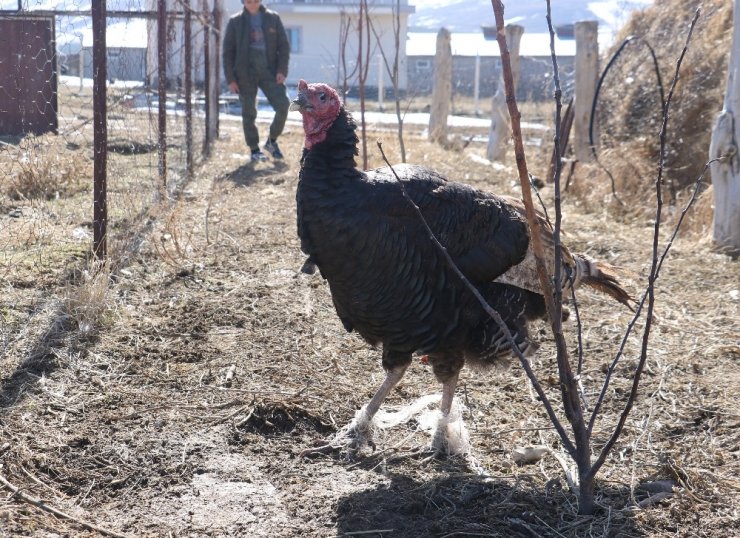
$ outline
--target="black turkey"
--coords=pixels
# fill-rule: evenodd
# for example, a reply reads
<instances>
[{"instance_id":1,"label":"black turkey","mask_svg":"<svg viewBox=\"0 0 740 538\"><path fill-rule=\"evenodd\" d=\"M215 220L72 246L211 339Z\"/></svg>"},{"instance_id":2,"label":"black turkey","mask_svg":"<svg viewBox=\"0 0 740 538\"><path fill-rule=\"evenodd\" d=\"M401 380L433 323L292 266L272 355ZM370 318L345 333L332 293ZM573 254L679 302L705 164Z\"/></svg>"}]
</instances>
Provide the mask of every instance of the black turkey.
<instances>
[{"instance_id":1,"label":"black turkey","mask_svg":"<svg viewBox=\"0 0 740 538\"><path fill-rule=\"evenodd\" d=\"M334 89L324 84L309 84L301 80L291 108L302 113L305 141L297 192L297 225L302 249L308 256L304 271L317 267L329 285L334 306L346 330L355 331L372 345L382 345L382 365L387 375L381 386L343 435L354 444L365 442L374 416L391 389L400 381L415 352L426 356L442 386L441 417L449 416L460 370L466 362L489 365L512 352L509 339L453 271L431 239L410 203L404 199L399 185L389 167L364 172L356 167L357 143L356 126ZM523 204L515 199L487 193L447 179L427 167L403 164L393 167L438 240L446 247L454 262L504 320L518 348L526 355L534 350L528 338L527 322L545 316L545 306L537 276ZM563 286L588 284L627 305L631 299L616 279L615 268L582 255L572 255L563 247ZM555 260L551 229L543 222L550 261ZM433 445L438 450L444 446L446 432L436 432Z\"/></svg>"}]
</instances>

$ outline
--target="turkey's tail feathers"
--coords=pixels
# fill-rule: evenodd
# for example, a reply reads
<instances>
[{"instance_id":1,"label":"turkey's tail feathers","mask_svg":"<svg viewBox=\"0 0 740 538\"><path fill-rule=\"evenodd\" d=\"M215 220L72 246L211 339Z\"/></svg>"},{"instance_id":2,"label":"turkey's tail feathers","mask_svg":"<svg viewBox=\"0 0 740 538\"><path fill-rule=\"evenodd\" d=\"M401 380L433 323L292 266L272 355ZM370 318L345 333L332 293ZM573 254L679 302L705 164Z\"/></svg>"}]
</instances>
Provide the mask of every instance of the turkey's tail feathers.
<instances>
[{"instance_id":1,"label":"turkey's tail feathers","mask_svg":"<svg viewBox=\"0 0 740 538\"><path fill-rule=\"evenodd\" d=\"M626 275L625 271L605 262L597 261L583 254L576 254L574 257L576 264L576 287L580 282L600 292L610 296L634 311L633 305L635 302L634 298L626 291L618 279Z\"/></svg>"}]
</instances>

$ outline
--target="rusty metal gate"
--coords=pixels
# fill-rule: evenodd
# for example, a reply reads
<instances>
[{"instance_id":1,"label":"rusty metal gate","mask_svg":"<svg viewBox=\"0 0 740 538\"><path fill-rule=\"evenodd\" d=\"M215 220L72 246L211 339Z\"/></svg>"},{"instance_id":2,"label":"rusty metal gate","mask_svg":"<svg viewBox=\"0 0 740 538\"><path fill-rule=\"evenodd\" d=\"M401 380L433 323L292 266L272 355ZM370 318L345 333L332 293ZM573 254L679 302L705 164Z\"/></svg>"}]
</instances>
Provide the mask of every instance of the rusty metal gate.
<instances>
[{"instance_id":1,"label":"rusty metal gate","mask_svg":"<svg viewBox=\"0 0 740 538\"><path fill-rule=\"evenodd\" d=\"M54 17L16 17L0 18L0 135L42 134L48 132L57 132L58 124L57 80Z\"/></svg>"}]
</instances>

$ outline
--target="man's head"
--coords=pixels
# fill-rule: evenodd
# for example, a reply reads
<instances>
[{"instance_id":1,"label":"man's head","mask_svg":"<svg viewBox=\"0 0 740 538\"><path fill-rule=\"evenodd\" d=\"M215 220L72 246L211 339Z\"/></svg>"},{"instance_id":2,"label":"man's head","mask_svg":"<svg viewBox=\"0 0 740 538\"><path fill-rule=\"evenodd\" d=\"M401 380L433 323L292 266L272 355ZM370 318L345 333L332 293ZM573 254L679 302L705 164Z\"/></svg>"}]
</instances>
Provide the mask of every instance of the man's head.
<instances>
[{"instance_id":1,"label":"man's head","mask_svg":"<svg viewBox=\"0 0 740 538\"><path fill-rule=\"evenodd\" d=\"M243 0L244 6L251 15L253 15L257 13L259 9L261 4L261 0Z\"/></svg>"}]
</instances>

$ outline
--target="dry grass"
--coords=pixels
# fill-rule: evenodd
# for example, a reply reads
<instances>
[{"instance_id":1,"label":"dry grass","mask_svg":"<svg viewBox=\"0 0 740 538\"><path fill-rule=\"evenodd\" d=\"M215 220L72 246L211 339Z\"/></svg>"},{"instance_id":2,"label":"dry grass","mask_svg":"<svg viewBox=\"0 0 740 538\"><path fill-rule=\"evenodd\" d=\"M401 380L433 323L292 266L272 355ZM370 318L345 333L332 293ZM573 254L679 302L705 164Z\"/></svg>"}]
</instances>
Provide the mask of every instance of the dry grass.
<instances>
[{"instance_id":1,"label":"dry grass","mask_svg":"<svg viewBox=\"0 0 740 538\"><path fill-rule=\"evenodd\" d=\"M11 200L48 200L76 195L85 189L85 180L92 174L92 162L78 157L67 149L64 139L52 136L35 137L30 136L23 139L17 147L8 145L4 148L7 155L2 161L4 181L2 185L2 193Z\"/></svg>"},{"instance_id":2,"label":"dry grass","mask_svg":"<svg viewBox=\"0 0 740 538\"><path fill-rule=\"evenodd\" d=\"M78 332L83 338L87 338L103 327L110 318L110 310L113 304L110 292L110 263L93 260L86 269L79 274L76 279L68 282L63 291L61 311L70 325L70 329Z\"/></svg>"},{"instance_id":3,"label":"dry grass","mask_svg":"<svg viewBox=\"0 0 740 538\"><path fill-rule=\"evenodd\" d=\"M298 273L303 260L295 234L294 196L301 139L296 125L281 139L287 162L249 166L238 123L226 124L214 160L201 170L174 206L162 208L136 253L119 265L109 289L102 285L107 273L88 273L94 292L77 299L78 304L111 306L114 318L97 309L88 317L109 319L94 339L82 340L59 334L49 339L50 322L60 311L42 299L69 290L60 282L46 289L5 287L5 299L27 309L3 317L3 385L5 454L2 474L12 483L79 518L134 535L329 536L386 528L401 536L442 536L453 533L526 536L533 535L729 535L734 524L738 466L734 451L738 418L732 406L738 348L732 262L696 240L681 237L661 276L652 350L639 399L615 453L600 474L598 500L604 508L592 518L579 518L558 461L548 456L533 466L517 467L513 451L524 445L560 446L518 366L490 373L465 371L458 396L465 405L474 454L494 478L487 483L468 473L457 459L425 465L410 450L429 441L413 422L394 428L378 439L379 451L349 465L332 459L305 461L296 456L301 449L347 422L381 381L378 352L341 328L323 280ZM581 196L565 197L566 240L575 249L626 267L637 274L631 284L639 291L647 265L651 233L647 217L615 222L600 206L586 207ZM409 160L433 166L444 174L490 190L516 194L513 161L494 166L483 161L484 145L475 142L462 149L444 149L409 135ZM580 299L587 353L583 381L592 400L630 314L588 294ZM93 536L75 523L52 519L12 498L4 503L6 530L12 534ZM596 430L596 445L604 440L620 411L639 341L631 341ZM387 404L398 407L439 389L427 367L415 365ZM536 365L548 393L556 397L558 389L549 339L543 334ZM642 484L670 479L676 492L659 502L648 501ZM378 132L392 161L397 158L393 134ZM528 154L535 170L548 151ZM380 153L371 146L371 166L381 165ZM541 194L551 204L551 188Z\"/></svg>"}]
</instances>

